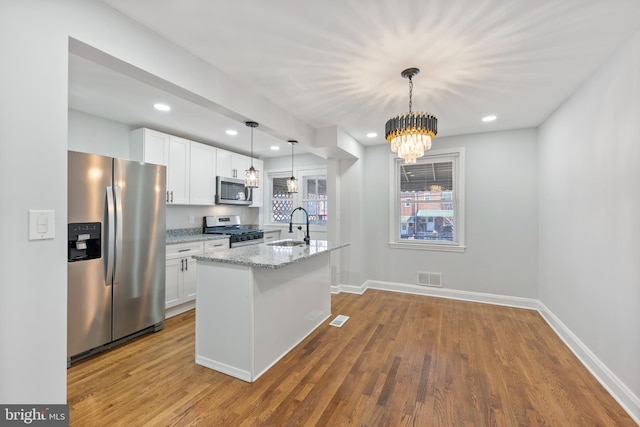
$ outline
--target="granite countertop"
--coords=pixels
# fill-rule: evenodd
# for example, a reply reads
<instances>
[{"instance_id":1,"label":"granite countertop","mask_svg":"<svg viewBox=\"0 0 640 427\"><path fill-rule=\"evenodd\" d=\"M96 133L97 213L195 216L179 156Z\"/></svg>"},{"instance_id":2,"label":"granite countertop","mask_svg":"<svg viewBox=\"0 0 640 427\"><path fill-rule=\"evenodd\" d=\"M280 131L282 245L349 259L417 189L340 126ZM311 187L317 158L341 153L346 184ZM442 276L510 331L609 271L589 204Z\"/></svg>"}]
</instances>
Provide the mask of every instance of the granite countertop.
<instances>
[{"instance_id":1,"label":"granite countertop","mask_svg":"<svg viewBox=\"0 0 640 427\"><path fill-rule=\"evenodd\" d=\"M276 246L271 243L243 246L204 255L199 255L193 256L196 260L203 261L209 261L253 267L270 268L274 269L283 267L287 265L299 262L326 252L330 252L348 246L350 243L332 243L325 240L311 240L310 245L288 246ZM288 241L292 239L284 239L276 242Z\"/></svg>"},{"instance_id":2,"label":"granite countertop","mask_svg":"<svg viewBox=\"0 0 640 427\"><path fill-rule=\"evenodd\" d=\"M166 243L167 245L183 243L188 243L228 238L230 235L210 234L202 234L202 228L191 228L189 229L177 229L167 230L166 235Z\"/></svg>"},{"instance_id":3,"label":"granite countertop","mask_svg":"<svg viewBox=\"0 0 640 427\"><path fill-rule=\"evenodd\" d=\"M231 237L229 235L211 234L195 234L191 235L166 236L166 243L167 245L183 243L188 243L202 241L214 240L227 238Z\"/></svg>"}]
</instances>

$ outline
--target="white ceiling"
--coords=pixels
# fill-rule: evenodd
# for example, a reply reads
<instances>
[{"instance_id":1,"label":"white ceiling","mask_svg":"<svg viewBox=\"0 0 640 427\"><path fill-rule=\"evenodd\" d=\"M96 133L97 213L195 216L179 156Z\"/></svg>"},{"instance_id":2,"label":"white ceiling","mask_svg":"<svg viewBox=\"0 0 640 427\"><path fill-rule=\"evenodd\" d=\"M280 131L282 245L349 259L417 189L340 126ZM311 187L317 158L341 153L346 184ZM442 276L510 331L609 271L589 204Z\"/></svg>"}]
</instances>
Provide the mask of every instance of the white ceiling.
<instances>
[{"instance_id":1,"label":"white ceiling","mask_svg":"<svg viewBox=\"0 0 640 427\"><path fill-rule=\"evenodd\" d=\"M102 0L108 4L245 84L314 128L337 125L365 145L384 143L384 124L390 116L408 111L408 81L399 75L404 68L417 67L422 71L414 79L413 109L437 114L440 136L536 126L546 119L571 93L640 28L640 0L327 0L321 1L263 0L224 1L218 0ZM153 127L154 123L197 139L233 145L217 135L230 126L245 127L240 123L214 114L184 100L166 98L194 110L180 117L157 119L147 111L136 111L135 96L152 96L144 90L157 90L123 76L118 77L79 57L71 57L70 107L126 123L143 124ZM269 135L255 134L265 138L257 152L262 157L287 154L287 144ZM117 98L120 86L130 98L125 109ZM277 155L267 149L271 142L280 142L283 149ZM499 116L495 123L481 123L481 117L491 114ZM98 84L100 78L114 79L110 85ZM247 128L237 138L244 138L249 149ZM366 138L368 132L378 132L378 138Z\"/></svg>"}]
</instances>

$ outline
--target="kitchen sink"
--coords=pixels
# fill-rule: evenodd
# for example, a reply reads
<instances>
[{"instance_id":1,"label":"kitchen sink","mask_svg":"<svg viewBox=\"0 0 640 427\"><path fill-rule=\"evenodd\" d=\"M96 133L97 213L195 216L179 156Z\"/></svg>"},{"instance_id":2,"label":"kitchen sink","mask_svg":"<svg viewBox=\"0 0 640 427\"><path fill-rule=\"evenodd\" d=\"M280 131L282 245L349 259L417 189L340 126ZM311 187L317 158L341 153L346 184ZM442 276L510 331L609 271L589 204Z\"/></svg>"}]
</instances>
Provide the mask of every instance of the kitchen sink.
<instances>
[{"instance_id":1,"label":"kitchen sink","mask_svg":"<svg viewBox=\"0 0 640 427\"><path fill-rule=\"evenodd\" d=\"M304 241L284 240L282 241L277 241L272 243L268 243L267 245L272 246L283 246L287 247L292 246L296 246L305 245Z\"/></svg>"}]
</instances>

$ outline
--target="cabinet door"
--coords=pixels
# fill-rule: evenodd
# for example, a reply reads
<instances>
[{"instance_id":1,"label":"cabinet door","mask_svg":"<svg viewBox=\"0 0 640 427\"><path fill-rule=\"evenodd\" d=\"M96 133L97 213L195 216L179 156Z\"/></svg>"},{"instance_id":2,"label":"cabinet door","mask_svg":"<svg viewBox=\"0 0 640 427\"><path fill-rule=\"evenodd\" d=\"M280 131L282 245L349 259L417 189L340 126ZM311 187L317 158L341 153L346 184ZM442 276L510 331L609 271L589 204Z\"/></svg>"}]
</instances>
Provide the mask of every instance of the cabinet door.
<instances>
[{"instance_id":1,"label":"cabinet door","mask_svg":"<svg viewBox=\"0 0 640 427\"><path fill-rule=\"evenodd\" d=\"M232 153L228 151L219 149L217 151L217 158L216 163L217 175L225 177L234 177L232 167Z\"/></svg>"},{"instance_id":2,"label":"cabinet door","mask_svg":"<svg viewBox=\"0 0 640 427\"><path fill-rule=\"evenodd\" d=\"M131 154L133 160L141 161L147 163L157 164L167 166L168 164L168 155L170 135L150 129L144 128L140 128L131 132Z\"/></svg>"},{"instance_id":3,"label":"cabinet door","mask_svg":"<svg viewBox=\"0 0 640 427\"><path fill-rule=\"evenodd\" d=\"M169 191L169 202L175 204L189 204L189 200L190 150L190 145L191 141L182 138L171 136L169 142L169 161L167 173L168 178L167 191Z\"/></svg>"},{"instance_id":4,"label":"cabinet door","mask_svg":"<svg viewBox=\"0 0 640 427\"><path fill-rule=\"evenodd\" d=\"M197 264L196 260L190 257L188 257L183 259L184 263L183 280L183 297L181 302L189 301L195 299L196 295Z\"/></svg>"},{"instance_id":5,"label":"cabinet door","mask_svg":"<svg viewBox=\"0 0 640 427\"><path fill-rule=\"evenodd\" d=\"M191 142L190 159L190 205L211 205L215 204L215 188L216 166L216 148L203 144Z\"/></svg>"},{"instance_id":6,"label":"cabinet door","mask_svg":"<svg viewBox=\"0 0 640 427\"><path fill-rule=\"evenodd\" d=\"M250 158L241 154L232 153L231 161L232 165L232 169L235 174L234 177L240 179L244 180L246 171L250 166Z\"/></svg>"},{"instance_id":7,"label":"cabinet door","mask_svg":"<svg viewBox=\"0 0 640 427\"><path fill-rule=\"evenodd\" d=\"M166 272L165 287L166 289L165 308L169 308L177 305L181 303L180 299L182 275L182 258L177 258L175 259L170 259L166 261Z\"/></svg>"}]
</instances>

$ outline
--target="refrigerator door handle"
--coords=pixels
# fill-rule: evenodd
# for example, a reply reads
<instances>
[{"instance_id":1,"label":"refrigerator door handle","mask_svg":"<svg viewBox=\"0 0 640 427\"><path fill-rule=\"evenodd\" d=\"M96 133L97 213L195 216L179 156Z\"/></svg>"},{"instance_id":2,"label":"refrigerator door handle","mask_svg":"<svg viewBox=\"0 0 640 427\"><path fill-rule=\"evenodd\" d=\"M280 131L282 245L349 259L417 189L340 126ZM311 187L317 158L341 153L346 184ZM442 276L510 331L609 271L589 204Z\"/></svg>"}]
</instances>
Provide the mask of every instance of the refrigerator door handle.
<instances>
[{"instance_id":1,"label":"refrigerator door handle","mask_svg":"<svg viewBox=\"0 0 640 427\"><path fill-rule=\"evenodd\" d=\"M107 211L107 226L108 238L107 243L106 264L105 285L108 286L112 285L113 281L113 276L115 252L115 211L113 191L113 187L109 186L106 189Z\"/></svg>"},{"instance_id":2,"label":"refrigerator door handle","mask_svg":"<svg viewBox=\"0 0 640 427\"><path fill-rule=\"evenodd\" d=\"M118 266L118 264L121 260L122 256L123 236L122 210L121 188L115 185L114 188L115 225L116 234L115 239L115 259L113 272L114 278L113 284L116 284L120 282L120 276Z\"/></svg>"}]
</instances>

